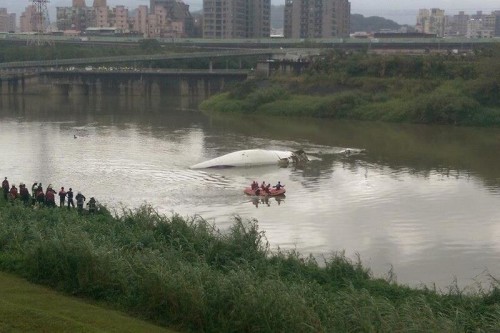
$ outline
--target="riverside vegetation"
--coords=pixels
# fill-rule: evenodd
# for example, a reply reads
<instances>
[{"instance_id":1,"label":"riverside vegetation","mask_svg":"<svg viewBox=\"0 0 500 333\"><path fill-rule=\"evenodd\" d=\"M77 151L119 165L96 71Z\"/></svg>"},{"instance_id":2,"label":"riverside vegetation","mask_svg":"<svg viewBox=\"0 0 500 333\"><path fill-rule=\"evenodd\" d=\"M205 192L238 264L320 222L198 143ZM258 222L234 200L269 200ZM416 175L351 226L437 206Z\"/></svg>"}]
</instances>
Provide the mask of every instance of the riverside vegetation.
<instances>
[{"instance_id":1,"label":"riverside vegetation","mask_svg":"<svg viewBox=\"0 0 500 333\"><path fill-rule=\"evenodd\" d=\"M318 263L314 257L304 257L293 251L272 250L255 221L236 218L230 230L221 232L199 217L183 218L176 215L169 217L159 214L147 205L134 210L125 209L115 216L105 211L95 215L81 215L65 209L49 208L33 209L17 204L12 205L1 201L0 206L0 268L73 295L94 299L154 322L187 331L218 332L491 332L500 328L500 292L498 281L493 279L491 288L465 292L453 286L443 293L425 287L414 289L398 284L394 281L374 278L359 262L353 262L341 254L333 254Z\"/></svg>"},{"instance_id":2,"label":"riverside vegetation","mask_svg":"<svg viewBox=\"0 0 500 333\"><path fill-rule=\"evenodd\" d=\"M378 55L365 52L346 53L345 51L330 51L313 61L307 71L301 75L277 75L268 80L259 79L249 80L232 87L228 92L214 96L201 104L202 109L211 111L232 112L272 115L402 122L465 125L500 126L500 46L494 45L490 47L465 54L429 54L417 56L399 55Z\"/></svg>"}]
</instances>

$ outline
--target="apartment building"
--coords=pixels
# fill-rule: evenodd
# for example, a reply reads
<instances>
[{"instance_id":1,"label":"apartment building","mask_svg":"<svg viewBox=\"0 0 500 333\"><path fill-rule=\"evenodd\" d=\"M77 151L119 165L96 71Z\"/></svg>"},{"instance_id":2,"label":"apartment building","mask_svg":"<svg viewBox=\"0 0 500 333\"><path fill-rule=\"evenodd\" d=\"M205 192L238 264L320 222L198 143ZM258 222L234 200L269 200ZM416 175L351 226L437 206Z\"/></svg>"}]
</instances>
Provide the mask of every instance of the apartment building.
<instances>
[{"instance_id":1,"label":"apartment building","mask_svg":"<svg viewBox=\"0 0 500 333\"><path fill-rule=\"evenodd\" d=\"M95 14L95 18L92 26L102 28L109 27L111 26L109 20L109 9L106 3L106 0L94 0L94 4L93 6Z\"/></svg>"},{"instance_id":2,"label":"apartment building","mask_svg":"<svg viewBox=\"0 0 500 333\"><path fill-rule=\"evenodd\" d=\"M112 10L113 15L110 18L110 26L116 28L121 31L130 31L129 20L129 16L128 9L124 6L120 5L115 7Z\"/></svg>"},{"instance_id":3,"label":"apartment building","mask_svg":"<svg viewBox=\"0 0 500 333\"><path fill-rule=\"evenodd\" d=\"M16 14L12 13L8 13L6 8L0 8L0 32L4 32L15 31L16 29Z\"/></svg>"},{"instance_id":4,"label":"apartment building","mask_svg":"<svg viewBox=\"0 0 500 333\"><path fill-rule=\"evenodd\" d=\"M21 13L20 20L20 31L23 32L29 32L40 31L40 28L38 24L37 25L38 20L34 19L32 19L36 17L36 8L34 5L30 5L25 8L25 10Z\"/></svg>"},{"instance_id":5,"label":"apartment building","mask_svg":"<svg viewBox=\"0 0 500 333\"><path fill-rule=\"evenodd\" d=\"M461 36L465 36L467 33L467 22L469 21L470 17L469 15L465 14L465 12L464 11L460 11L458 15L454 15L453 18L453 33L450 34Z\"/></svg>"},{"instance_id":6,"label":"apartment building","mask_svg":"<svg viewBox=\"0 0 500 333\"><path fill-rule=\"evenodd\" d=\"M285 4L284 21L284 32L285 38L342 38L349 37L350 29L350 11L351 9L349 0L286 0Z\"/></svg>"},{"instance_id":7,"label":"apartment building","mask_svg":"<svg viewBox=\"0 0 500 333\"><path fill-rule=\"evenodd\" d=\"M141 5L136 9L134 18L133 31L139 33L145 37L149 36L148 35L148 22L149 10L148 6L144 5Z\"/></svg>"},{"instance_id":8,"label":"apartment building","mask_svg":"<svg viewBox=\"0 0 500 333\"><path fill-rule=\"evenodd\" d=\"M417 18L416 30L423 33L430 34L434 34L438 37L443 37L445 34L445 24L446 20L445 15L445 11L436 7L431 9L420 9Z\"/></svg>"},{"instance_id":9,"label":"apartment building","mask_svg":"<svg viewBox=\"0 0 500 333\"><path fill-rule=\"evenodd\" d=\"M84 6L75 6L71 7L56 7L56 25L58 30L63 31L70 30L81 31L85 31L88 27L92 27L95 20L95 12L93 8Z\"/></svg>"},{"instance_id":10,"label":"apartment building","mask_svg":"<svg viewBox=\"0 0 500 333\"><path fill-rule=\"evenodd\" d=\"M489 14L484 13L481 11L477 11L476 13L469 15L462 11L461 11L456 15L446 17L445 30L446 35L451 36L465 36L468 38L489 38L497 36L500 36L500 11L494 11Z\"/></svg>"},{"instance_id":11,"label":"apartment building","mask_svg":"<svg viewBox=\"0 0 500 333\"><path fill-rule=\"evenodd\" d=\"M203 0L203 38L218 38L222 39L231 38L265 38L270 36L270 0Z\"/></svg>"},{"instance_id":12,"label":"apartment building","mask_svg":"<svg viewBox=\"0 0 500 333\"><path fill-rule=\"evenodd\" d=\"M82 8L86 7L86 3L85 0L72 0L72 7L77 8Z\"/></svg>"},{"instance_id":13,"label":"apartment building","mask_svg":"<svg viewBox=\"0 0 500 333\"><path fill-rule=\"evenodd\" d=\"M182 1L176 0L150 0L151 8L151 13L154 13L156 8L161 7L166 10L167 16L171 26L167 30L174 32L177 37L187 37L193 35L194 25L194 21L189 9L190 6L186 4Z\"/></svg>"}]
</instances>

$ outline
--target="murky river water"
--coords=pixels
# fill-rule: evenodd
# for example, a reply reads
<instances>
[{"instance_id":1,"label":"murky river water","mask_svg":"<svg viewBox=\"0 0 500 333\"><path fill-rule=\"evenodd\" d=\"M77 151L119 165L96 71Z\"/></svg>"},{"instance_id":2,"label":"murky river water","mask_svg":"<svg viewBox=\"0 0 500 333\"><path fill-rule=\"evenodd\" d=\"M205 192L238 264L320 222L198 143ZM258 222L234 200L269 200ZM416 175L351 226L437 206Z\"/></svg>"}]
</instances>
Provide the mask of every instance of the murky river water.
<instances>
[{"instance_id":1,"label":"murky river water","mask_svg":"<svg viewBox=\"0 0 500 333\"><path fill-rule=\"evenodd\" d=\"M22 181L30 185L35 181L72 188L113 208L138 206L145 202L168 214L175 212L185 216L200 215L223 228L231 225L233 215L257 219L273 247L296 248L302 253L320 255L343 250L353 259L358 252L365 264L371 268L375 276L382 277L393 267L399 282L415 285L435 283L439 288L446 288L456 278L460 286L472 285L474 279L485 280L488 272L500 278L500 129L466 128L307 120L208 116L196 111L195 100L165 100L154 103L138 100L121 100L109 97L97 100L27 97L0 100L0 172L17 184ZM303 168L264 167L222 170L189 170L190 165L237 150L256 148L287 150L302 148L316 159ZM279 180L287 187L286 199L255 203L241 191L253 180L275 182ZM365 149L364 153L347 156L340 153L345 148Z\"/></svg>"}]
</instances>

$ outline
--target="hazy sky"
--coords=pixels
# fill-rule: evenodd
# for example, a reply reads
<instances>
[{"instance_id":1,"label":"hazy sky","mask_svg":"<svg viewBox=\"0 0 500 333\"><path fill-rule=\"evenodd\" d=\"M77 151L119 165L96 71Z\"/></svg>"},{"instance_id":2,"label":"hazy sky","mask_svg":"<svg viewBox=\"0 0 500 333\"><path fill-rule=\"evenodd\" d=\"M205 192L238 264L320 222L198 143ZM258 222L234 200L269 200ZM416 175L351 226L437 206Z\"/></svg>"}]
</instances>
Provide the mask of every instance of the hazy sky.
<instances>
[{"instance_id":1,"label":"hazy sky","mask_svg":"<svg viewBox=\"0 0 500 333\"><path fill-rule=\"evenodd\" d=\"M447 14L454 14L459 11L462 10L468 13L473 13L477 10L483 10L483 12L490 12L493 10L500 10L500 0L406 0L387 0L383 1L365 0L351 0L352 13L362 14L366 16L377 15L392 19L399 23L415 24L417 12L419 8L444 8ZM11 12L20 13L29 4L29 0L0 0L0 7L6 7ZM121 4L133 9L142 4L149 5L149 0L108 0L108 5L113 6ZM72 0L50 0L49 6L52 7L50 11L51 19L55 13L54 7L58 6L62 7L71 6ZM201 9L203 0L184 0L185 3L191 5L191 9L196 10ZM285 0L271 0L274 5L284 4ZM86 0L87 5L92 5L93 0Z\"/></svg>"}]
</instances>

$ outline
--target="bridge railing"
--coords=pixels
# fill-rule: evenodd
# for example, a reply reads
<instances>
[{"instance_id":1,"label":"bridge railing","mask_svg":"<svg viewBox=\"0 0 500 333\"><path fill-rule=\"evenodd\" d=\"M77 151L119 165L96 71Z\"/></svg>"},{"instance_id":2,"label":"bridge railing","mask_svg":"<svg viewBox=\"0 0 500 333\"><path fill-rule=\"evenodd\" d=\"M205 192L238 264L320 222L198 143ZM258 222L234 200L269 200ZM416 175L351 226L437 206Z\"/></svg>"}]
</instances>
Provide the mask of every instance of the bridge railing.
<instances>
[{"instance_id":1,"label":"bridge railing","mask_svg":"<svg viewBox=\"0 0 500 333\"><path fill-rule=\"evenodd\" d=\"M53 60L31 61L14 62L0 63L0 68L17 68L40 67L53 67L73 65L85 65L111 63L136 62L145 61L165 60L184 59L207 58L214 58L240 56L265 55L270 55L276 53L281 53L284 51L267 49L265 50L228 50L188 53L165 54L147 55L121 56L98 57L90 58L59 59Z\"/></svg>"}]
</instances>

